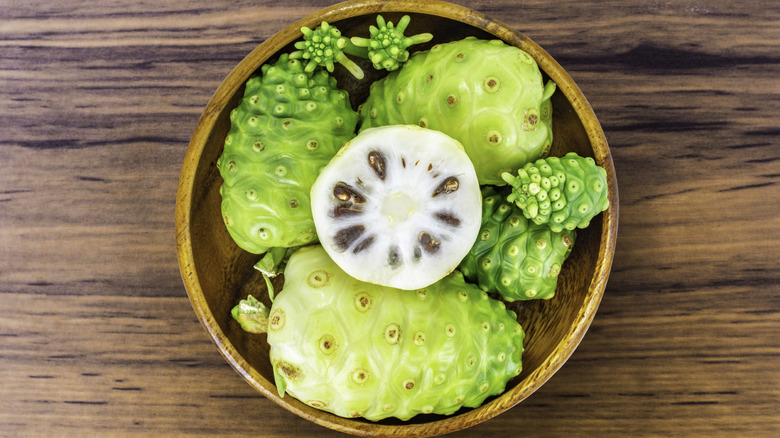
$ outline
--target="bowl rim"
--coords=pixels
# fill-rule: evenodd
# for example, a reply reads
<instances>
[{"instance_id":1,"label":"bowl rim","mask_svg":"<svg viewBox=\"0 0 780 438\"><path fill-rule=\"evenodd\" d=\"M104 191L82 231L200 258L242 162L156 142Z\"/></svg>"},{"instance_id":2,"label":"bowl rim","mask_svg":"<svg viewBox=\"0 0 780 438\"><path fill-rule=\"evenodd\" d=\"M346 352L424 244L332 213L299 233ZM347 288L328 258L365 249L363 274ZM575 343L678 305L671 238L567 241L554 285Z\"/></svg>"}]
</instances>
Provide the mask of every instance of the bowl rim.
<instances>
[{"instance_id":1,"label":"bowl rim","mask_svg":"<svg viewBox=\"0 0 780 438\"><path fill-rule=\"evenodd\" d=\"M525 35L498 21L470 8L440 0L421 2L414 0L349 0L317 11L289 25L260 44L235 66L211 97L196 126L184 157L177 191L175 217L177 253L180 271L190 302L202 325L217 346L220 353L246 381L263 395L294 414L325 427L349 434L367 436L432 436L461 430L492 418L518 404L538 389L558 371L574 352L591 324L602 298L611 268L618 228L618 193L614 165L604 133L591 106L572 78L547 52ZM304 405L300 408L284 401L278 395L275 385L264 378L243 359L216 322L206 302L194 264L190 230L191 204L196 171L209 134L230 98L260 65L288 44L300 38L299 29L303 26L313 28L323 21L331 22L362 15L393 12L426 14L456 21L481 29L504 41L529 53L571 103L586 132L597 163L607 171L610 207L602 213L601 239L596 266L581 308L563 338L539 367L516 386L483 405L463 413L430 422L393 425L370 423L343 418Z\"/></svg>"}]
</instances>

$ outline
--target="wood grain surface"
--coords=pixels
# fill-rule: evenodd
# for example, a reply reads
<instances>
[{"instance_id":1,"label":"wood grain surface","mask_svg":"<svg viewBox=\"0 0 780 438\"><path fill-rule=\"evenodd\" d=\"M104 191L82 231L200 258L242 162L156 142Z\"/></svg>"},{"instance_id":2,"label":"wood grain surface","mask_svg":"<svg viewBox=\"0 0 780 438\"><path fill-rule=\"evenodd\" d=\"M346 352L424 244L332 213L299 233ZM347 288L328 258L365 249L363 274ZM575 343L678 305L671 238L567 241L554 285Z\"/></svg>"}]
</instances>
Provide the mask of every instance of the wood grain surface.
<instances>
[{"instance_id":1,"label":"wood grain surface","mask_svg":"<svg viewBox=\"0 0 780 438\"><path fill-rule=\"evenodd\" d=\"M174 226L176 188L187 143L206 103L228 72L261 42L296 20L335 1L65 1L61 2L0 0L0 345L0 436L341 436L298 417L260 396L226 363L203 330L187 298L177 265ZM780 4L768 1L540 1L457 1L523 32L548 51L572 76L594 107L611 147L620 190L620 226L612 274L595 320L576 352L556 375L528 399L498 417L451 436L735 436L770 437L780 435L780 216Z\"/></svg>"}]
</instances>

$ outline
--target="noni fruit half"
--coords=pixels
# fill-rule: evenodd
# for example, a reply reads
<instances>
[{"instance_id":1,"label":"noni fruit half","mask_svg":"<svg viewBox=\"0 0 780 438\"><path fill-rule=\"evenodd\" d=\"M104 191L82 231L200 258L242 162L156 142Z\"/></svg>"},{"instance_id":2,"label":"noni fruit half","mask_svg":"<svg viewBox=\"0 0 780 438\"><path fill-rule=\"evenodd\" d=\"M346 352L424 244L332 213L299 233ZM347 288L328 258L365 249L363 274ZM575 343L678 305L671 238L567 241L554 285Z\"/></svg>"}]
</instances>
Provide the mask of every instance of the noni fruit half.
<instances>
[{"instance_id":1,"label":"noni fruit half","mask_svg":"<svg viewBox=\"0 0 780 438\"><path fill-rule=\"evenodd\" d=\"M535 299L548 299L554 296L563 263L570 254L576 238L576 232L564 229L558 232L553 231L545 224L540 225L528 220L514 203L505 201L505 196L490 186L485 186L482 190L483 199L482 228L475 244L460 265L460 269L466 279L477 284L485 291L498 293L507 301Z\"/></svg>"},{"instance_id":2,"label":"noni fruit half","mask_svg":"<svg viewBox=\"0 0 780 438\"><path fill-rule=\"evenodd\" d=\"M414 292L379 286L359 281L348 275L334 263L320 245L312 245L299 250L290 257L285 272L285 283L270 309L251 296L234 308L233 315L247 331L266 332L277 387L281 395L288 394L311 406L344 417L363 417L375 421L390 417L406 420L420 413L449 415L464 407L478 407L487 397L503 393L508 381L520 373L524 333L514 313L476 287L465 282L459 273L454 273L431 286Z\"/></svg>"},{"instance_id":3,"label":"noni fruit half","mask_svg":"<svg viewBox=\"0 0 780 438\"><path fill-rule=\"evenodd\" d=\"M240 105L231 112L231 127L226 137L223 152L217 163L223 182L220 191L222 198L221 211L226 226L234 241L246 251L259 254L273 247L291 247L315 241L316 237L309 199L310 189L320 170L334 155L343 144L355 135L357 114L350 106L347 92L337 88L335 79L322 70L312 73L306 72L301 61L290 59L285 53L275 63L262 65L262 73L249 79Z\"/></svg>"},{"instance_id":4,"label":"noni fruit half","mask_svg":"<svg viewBox=\"0 0 780 438\"><path fill-rule=\"evenodd\" d=\"M415 52L402 67L371 85L369 96L360 109L361 130L377 126L397 124L415 124L443 132L461 142L474 165L481 184L506 185L501 176L502 172L512 171L541 156L550 148L552 140L552 106L548 104L556 86L551 80L545 85L537 64L529 54L500 40L486 40L469 37L462 40L436 45L428 51Z\"/></svg>"},{"instance_id":5,"label":"noni fruit half","mask_svg":"<svg viewBox=\"0 0 780 438\"><path fill-rule=\"evenodd\" d=\"M407 290L426 287L453 271L472 246L480 227L481 194L474 168L460 143L443 133L413 125L391 125L364 130L345 145L320 173L311 189L311 206L317 233L321 243L336 263L346 272L359 280Z\"/></svg>"},{"instance_id":6,"label":"noni fruit half","mask_svg":"<svg viewBox=\"0 0 780 438\"><path fill-rule=\"evenodd\" d=\"M507 172L502 176L512 188L512 192L506 199L514 202L522 209L524 216L539 224L547 224L553 231L570 230L587 227L594 217L609 207L608 190L605 169L596 165L593 158L580 156L572 151L561 158L550 157L526 164L513 175Z\"/></svg>"}]
</instances>

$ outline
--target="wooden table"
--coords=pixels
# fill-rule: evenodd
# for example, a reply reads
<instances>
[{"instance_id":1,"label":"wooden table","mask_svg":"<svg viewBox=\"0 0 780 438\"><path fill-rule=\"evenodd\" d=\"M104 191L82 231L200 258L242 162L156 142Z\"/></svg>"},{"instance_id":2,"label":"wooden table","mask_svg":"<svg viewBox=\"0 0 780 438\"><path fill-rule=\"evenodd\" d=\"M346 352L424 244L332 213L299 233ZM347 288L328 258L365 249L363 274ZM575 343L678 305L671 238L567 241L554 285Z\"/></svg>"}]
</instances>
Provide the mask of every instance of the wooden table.
<instances>
[{"instance_id":1,"label":"wooden table","mask_svg":"<svg viewBox=\"0 0 780 438\"><path fill-rule=\"evenodd\" d=\"M188 301L178 270L174 231L175 196L181 163L191 134L204 107L224 76L255 46L295 20L333 3L329 1L104 1L4 1L0 13L0 436L107 436L146 435L339 436L286 411L257 394L228 365L202 329ZM780 4L767 1L556 1L462 0L457 2L499 19L535 40L562 64L589 98L611 145L620 188L620 228L613 269L601 306L588 334L565 366L529 399L496 418L452 436L751 436L780 436L780 219L778 213L780 176Z\"/></svg>"}]
</instances>

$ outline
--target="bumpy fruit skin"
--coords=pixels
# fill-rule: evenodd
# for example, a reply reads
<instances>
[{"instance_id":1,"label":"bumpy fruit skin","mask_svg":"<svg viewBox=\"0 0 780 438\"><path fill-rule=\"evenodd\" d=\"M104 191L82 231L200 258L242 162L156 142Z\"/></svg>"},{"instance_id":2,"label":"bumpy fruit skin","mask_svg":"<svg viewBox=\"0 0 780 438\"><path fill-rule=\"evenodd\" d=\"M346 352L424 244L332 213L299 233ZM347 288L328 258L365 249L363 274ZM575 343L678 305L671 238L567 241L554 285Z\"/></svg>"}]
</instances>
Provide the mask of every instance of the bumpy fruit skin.
<instances>
[{"instance_id":1,"label":"bumpy fruit skin","mask_svg":"<svg viewBox=\"0 0 780 438\"><path fill-rule=\"evenodd\" d=\"M377 15L377 26L369 26L370 38L352 37L351 41L355 46L368 48L368 59L372 61L375 69L379 70L384 69L388 71L398 70L402 63L408 60L410 55L408 48L413 45L430 41L434 36L428 32L408 37L404 33L411 20L408 15L403 16L395 27L392 22L386 22L382 16Z\"/></svg>"},{"instance_id":2,"label":"bumpy fruit skin","mask_svg":"<svg viewBox=\"0 0 780 438\"><path fill-rule=\"evenodd\" d=\"M326 22L323 22L313 30L305 26L300 28L305 40L296 42L294 45L297 50L290 54L290 58L306 60L305 71L312 72L318 67L322 67L330 72L334 71L335 63L342 64L356 79L361 79L365 76L361 68L346 56L346 54L356 55L363 58L368 57L366 49L355 46L348 38L342 36L341 32L335 27L330 25Z\"/></svg>"},{"instance_id":3,"label":"bumpy fruit skin","mask_svg":"<svg viewBox=\"0 0 780 438\"><path fill-rule=\"evenodd\" d=\"M538 225L527 219L516 205L505 201L505 196L490 186L485 186L482 190L483 201L482 226L479 236L473 247L461 263L460 269L466 279L477 284L482 290L499 293L506 301L537 299L551 299L554 295L562 265L571 253L576 237L575 231L565 230L554 232L546 224Z\"/></svg>"},{"instance_id":4,"label":"bumpy fruit skin","mask_svg":"<svg viewBox=\"0 0 780 438\"><path fill-rule=\"evenodd\" d=\"M451 414L463 406L476 408L488 397L503 392L508 381L520 373L524 333L513 312L474 286L467 284L459 273L454 273L434 285L418 291L404 291L360 282L347 275L331 260L320 245L312 245L301 249L291 256L285 271L285 283L270 309L268 339L277 386L308 405L345 417L364 417L373 421L391 417L406 420L420 413Z\"/></svg>"},{"instance_id":5,"label":"bumpy fruit skin","mask_svg":"<svg viewBox=\"0 0 780 438\"><path fill-rule=\"evenodd\" d=\"M276 63L262 65L262 74L248 79L241 104L231 112L231 128L225 140L223 152L217 163L223 182L220 191L222 198L221 211L226 226L234 241L246 251L259 254L273 247L292 247L315 241L316 237L310 205L309 191L320 170L335 154L343 144L354 136L358 116L350 106L347 92L337 88L335 79L322 70L312 73L305 72L303 63L282 55Z\"/></svg>"},{"instance_id":6,"label":"bumpy fruit skin","mask_svg":"<svg viewBox=\"0 0 780 438\"><path fill-rule=\"evenodd\" d=\"M592 157L582 157L571 151L562 158L550 157L527 164L514 175L507 173L502 176L513 189L507 200L516 203L522 210L525 216L538 224L547 224L553 231L570 230L587 227L593 217L607 209L609 204L605 169L596 165Z\"/></svg>"},{"instance_id":7,"label":"bumpy fruit skin","mask_svg":"<svg viewBox=\"0 0 780 438\"><path fill-rule=\"evenodd\" d=\"M498 40L485 40L469 37L462 40L436 45L427 51L415 52L401 68L371 85L369 98L360 108L361 129L392 124L415 124L444 132L462 143L475 166L481 184L506 185L500 176L504 172L513 171L526 163L542 156L550 147L552 140L552 107L547 104L555 90L555 84L549 81L545 87L539 68L534 59L524 51Z\"/></svg>"}]
</instances>

